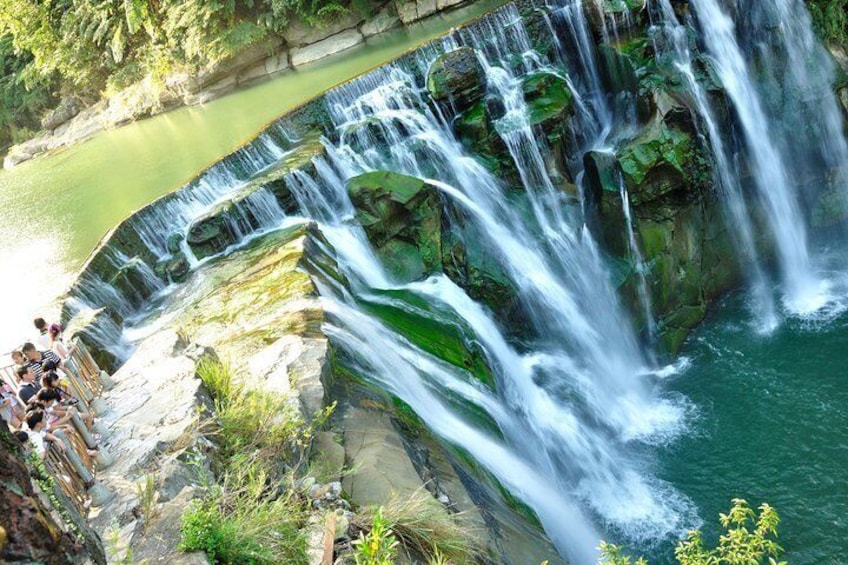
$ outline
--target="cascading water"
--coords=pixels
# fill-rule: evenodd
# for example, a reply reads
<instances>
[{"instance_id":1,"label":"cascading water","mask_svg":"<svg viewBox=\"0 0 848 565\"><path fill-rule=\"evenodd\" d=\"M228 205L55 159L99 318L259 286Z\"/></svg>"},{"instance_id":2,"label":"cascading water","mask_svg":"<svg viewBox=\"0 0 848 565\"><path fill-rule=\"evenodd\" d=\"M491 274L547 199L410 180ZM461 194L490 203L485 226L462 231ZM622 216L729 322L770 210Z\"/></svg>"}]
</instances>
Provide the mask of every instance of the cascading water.
<instances>
[{"instance_id":1,"label":"cascading water","mask_svg":"<svg viewBox=\"0 0 848 565\"><path fill-rule=\"evenodd\" d=\"M793 312L800 313L814 311L822 306L826 300L822 282L817 279L809 254L805 223L800 213L798 200L785 166L786 161L774 143L773 131L735 35L735 23L722 9L716 0L693 0L692 4L709 54L722 83L734 105L745 139L755 183L767 216L767 225L775 245L784 286L786 308Z\"/></svg>"},{"instance_id":2,"label":"cascading water","mask_svg":"<svg viewBox=\"0 0 848 565\"><path fill-rule=\"evenodd\" d=\"M638 278L637 292L645 321L650 345L656 341L656 327L652 310L650 296L647 285L646 270L643 258L635 237L629 195L623 179L619 174L619 188L625 220L628 243L632 264Z\"/></svg>"},{"instance_id":3,"label":"cascading water","mask_svg":"<svg viewBox=\"0 0 848 565\"><path fill-rule=\"evenodd\" d=\"M511 277L534 325L544 337L531 348L534 352L523 357L509 347L499 328L465 294L442 277L394 288L411 290L458 313L473 328L476 341L484 344L491 365L500 371L497 410L487 404L479 405L498 425L513 456L500 462L487 457L479 461L499 479L513 486L509 463L518 456L540 474L557 476L555 488L575 510L584 504L596 515L636 537L661 536L684 526L685 500L675 505L681 513L666 509L664 502L675 495L654 479L643 475L623 457L629 440L653 440L676 433L681 420L681 406L653 397L638 376L646 373L647 363L621 309L593 240L578 217L565 217L550 200L555 194L549 176L531 148L532 135L526 126L514 155L543 236L534 236L507 203L501 183L465 152L423 102L411 77L398 68L390 67L326 95L339 131L355 132L362 123L379 129L379 134L356 138L356 150L343 135L341 147L331 153L344 162L348 174L379 169L435 178L430 182L465 210ZM391 277L384 273L371 252L364 251L364 236L345 222L352 214L345 187L338 178L310 178L301 170L288 178L302 208L322 222L322 227L350 281L360 281L358 300L377 300L371 288L385 289ZM580 534L548 514L546 502L518 489L517 493L536 511L559 548L580 563L591 561L596 540ZM395 367L373 377L385 383L438 431L443 428L429 417L437 411L397 381L405 372ZM336 334L345 348L356 352L364 335L348 327ZM446 439L476 453L474 434L463 436L452 433ZM402 338L394 335L391 344L377 346L379 351L401 348ZM519 120L526 112L517 101L512 109ZM387 146L366 145L371 138L389 142ZM382 371L383 364L371 358L369 368ZM490 78L499 74L490 66Z\"/></svg>"},{"instance_id":4,"label":"cascading water","mask_svg":"<svg viewBox=\"0 0 848 565\"><path fill-rule=\"evenodd\" d=\"M695 108L705 127L713 159L713 171L716 184L721 191L723 204L738 245L740 263L748 279L753 297L752 313L755 317L759 331L767 333L775 329L778 323L773 296L760 262L755 244L749 209L744 197L737 167L732 165L732 160L704 88L696 79L692 66L692 58L687 43L687 30L678 21L669 0L659 0L664 28L668 36L667 40L673 48L674 62L692 96Z\"/></svg>"}]
</instances>

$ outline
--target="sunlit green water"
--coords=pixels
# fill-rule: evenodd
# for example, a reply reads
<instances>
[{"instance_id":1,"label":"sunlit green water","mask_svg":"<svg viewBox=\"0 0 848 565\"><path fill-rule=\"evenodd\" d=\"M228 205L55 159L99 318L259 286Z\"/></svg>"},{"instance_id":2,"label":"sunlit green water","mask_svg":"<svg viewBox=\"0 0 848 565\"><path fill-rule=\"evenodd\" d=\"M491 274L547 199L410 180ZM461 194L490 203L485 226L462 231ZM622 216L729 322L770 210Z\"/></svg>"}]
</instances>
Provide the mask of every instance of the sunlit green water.
<instances>
[{"instance_id":1,"label":"sunlit green water","mask_svg":"<svg viewBox=\"0 0 848 565\"><path fill-rule=\"evenodd\" d=\"M717 536L718 513L728 510L732 498L741 497L756 505L765 501L777 508L783 520L779 530L789 563L796 565L848 563L848 354L848 315L844 314L826 322L789 321L770 337L757 336L743 320L750 318L738 294L724 301L709 320L693 334L684 354L691 356L692 367L669 384L671 389L686 395L696 406L697 414L690 433L662 451L662 474L695 502L707 532Z\"/></svg>"},{"instance_id":2,"label":"sunlit green water","mask_svg":"<svg viewBox=\"0 0 848 565\"><path fill-rule=\"evenodd\" d=\"M38 313L55 316L54 300L70 283L75 272L103 235L131 212L185 183L200 171L254 137L267 124L291 108L352 77L396 57L459 24L501 5L506 0L485 0L408 28L396 30L373 39L367 45L198 107L184 108L96 136L84 143L0 173L0 271L2 275L0 305L4 323L0 324L0 350L8 349L30 333L30 321Z\"/></svg>"}]
</instances>

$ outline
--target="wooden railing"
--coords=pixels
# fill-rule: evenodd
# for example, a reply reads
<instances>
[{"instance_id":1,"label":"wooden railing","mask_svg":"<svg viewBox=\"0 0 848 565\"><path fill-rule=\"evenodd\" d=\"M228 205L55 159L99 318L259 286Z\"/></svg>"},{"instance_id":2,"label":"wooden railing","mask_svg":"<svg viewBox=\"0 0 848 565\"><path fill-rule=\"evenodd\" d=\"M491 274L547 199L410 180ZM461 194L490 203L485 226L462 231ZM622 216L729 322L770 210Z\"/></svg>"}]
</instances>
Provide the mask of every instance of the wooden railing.
<instances>
[{"instance_id":1,"label":"wooden railing","mask_svg":"<svg viewBox=\"0 0 848 565\"><path fill-rule=\"evenodd\" d=\"M99 506L108 498L108 494L96 482L96 471L112 462L105 450L93 451L97 446L94 438L78 414L74 414L68 427L52 432L62 444L64 449L47 444L44 459L45 466L61 491L73 504L81 516L87 516L89 505ZM70 386L69 391L79 402L79 410L100 414L106 406L100 397L110 379L97 365L84 343L74 339L71 345L71 352L65 373ZM0 367L0 376L17 394L19 387L15 365Z\"/></svg>"}]
</instances>

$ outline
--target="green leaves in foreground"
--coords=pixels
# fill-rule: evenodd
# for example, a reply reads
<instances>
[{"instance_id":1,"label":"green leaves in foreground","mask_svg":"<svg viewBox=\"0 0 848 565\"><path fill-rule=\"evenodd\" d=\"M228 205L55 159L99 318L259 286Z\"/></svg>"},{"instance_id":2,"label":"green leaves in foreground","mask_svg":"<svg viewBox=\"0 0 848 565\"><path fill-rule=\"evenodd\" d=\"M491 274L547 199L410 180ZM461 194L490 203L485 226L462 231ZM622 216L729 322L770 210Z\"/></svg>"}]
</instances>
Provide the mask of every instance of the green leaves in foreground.
<instances>
[{"instance_id":1,"label":"green leaves in foreground","mask_svg":"<svg viewBox=\"0 0 848 565\"><path fill-rule=\"evenodd\" d=\"M780 520L776 511L766 503L759 506L759 515L742 499L733 499L733 505L728 514L719 514L720 522L725 531L719 538L717 547L710 549L705 548L700 530L690 531L685 539L679 542L675 550L675 556L680 565L786 565L786 562L777 560L783 550L777 542L777 527ZM600 549L602 555L599 563L607 565L649 565L642 557L634 561L631 557L623 554L623 550L617 546L601 542Z\"/></svg>"}]
</instances>

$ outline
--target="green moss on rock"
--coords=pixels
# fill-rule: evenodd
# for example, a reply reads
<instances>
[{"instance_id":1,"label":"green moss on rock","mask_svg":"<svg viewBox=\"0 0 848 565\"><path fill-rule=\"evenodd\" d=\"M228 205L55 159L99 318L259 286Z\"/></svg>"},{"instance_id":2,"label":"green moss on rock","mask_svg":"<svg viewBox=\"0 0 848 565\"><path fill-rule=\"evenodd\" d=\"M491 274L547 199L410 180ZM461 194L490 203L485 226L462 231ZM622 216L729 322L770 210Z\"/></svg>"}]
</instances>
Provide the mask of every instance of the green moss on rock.
<instances>
[{"instance_id":1,"label":"green moss on rock","mask_svg":"<svg viewBox=\"0 0 848 565\"><path fill-rule=\"evenodd\" d=\"M469 107L482 98L486 89L486 79L484 71L477 58L475 51L469 47L461 47L458 49L441 55L431 64L426 81L428 91L433 99L439 102L451 102L461 109Z\"/></svg>"},{"instance_id":2,"label":"green moss on rock","mask_svg":"<svg viewBox=\"0 0 848 565\"><path fill-rule=\"evenodd\" d=\"M348 192L357 211L356 216L389 271L400 280L414 280L441 270L441 208L439 194L433 186L417 178L387 171L376 171L357 176L348 181Z\"/></svg>"}]
</instances>

